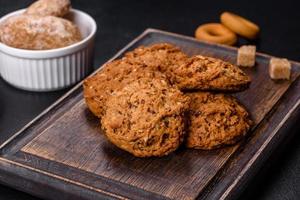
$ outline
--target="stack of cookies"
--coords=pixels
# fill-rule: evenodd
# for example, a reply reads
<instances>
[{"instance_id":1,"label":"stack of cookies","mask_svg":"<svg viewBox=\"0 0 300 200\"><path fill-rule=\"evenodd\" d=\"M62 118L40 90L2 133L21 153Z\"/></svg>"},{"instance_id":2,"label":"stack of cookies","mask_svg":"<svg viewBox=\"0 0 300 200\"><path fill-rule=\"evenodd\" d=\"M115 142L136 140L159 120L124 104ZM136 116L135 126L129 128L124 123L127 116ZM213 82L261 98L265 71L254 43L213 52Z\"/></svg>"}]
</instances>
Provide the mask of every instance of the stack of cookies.
<instances>
[{"instance_id":1,"label":"stack of cookies","mask_svg":"<svg viewBox=\"0 0 300 200\"><path fill-rule=\"evenodd\" d=\"M197 55L190 58L178 48L170 44L160 43L146 47L142 46L128 53L121 59L113 61L105 65L102 70L84 81L84 95L87 105L94 115L100 118L102 127L108 139L118 147L139 157L163 156L175 151L183 142L186 147L206 150L216 148L235 143L247 133L251 126L248 111L233 97L219 92L235 92L245 90L250 85L250 78L238 67L219 59Z\"/></svg>"}]
</instances>

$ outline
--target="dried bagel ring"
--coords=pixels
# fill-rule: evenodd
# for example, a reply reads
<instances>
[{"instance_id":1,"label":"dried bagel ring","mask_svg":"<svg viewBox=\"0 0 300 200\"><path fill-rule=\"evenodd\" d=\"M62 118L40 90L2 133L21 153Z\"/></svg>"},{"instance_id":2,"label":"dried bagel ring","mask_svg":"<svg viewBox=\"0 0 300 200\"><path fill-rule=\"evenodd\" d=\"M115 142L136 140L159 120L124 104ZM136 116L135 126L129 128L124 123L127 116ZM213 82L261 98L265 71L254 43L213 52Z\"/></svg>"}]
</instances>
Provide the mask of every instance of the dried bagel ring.
<instances>
[{"instance_id":1,"label":"dried bagel ring","mask_svg":"<svg viewBox=\"0 0 300 200\"><path fill-rule=\"evenodd\" d=\"M255 39L257 36L260 30L260 28L254 23L242 17L232 13L228 12L223 12L220 18L221 22L221 23L229 29L237 34L249 39Z\"/></svg>"},{"instance_id":2,"label":"dried bagel ring","mask_svg":"<svg viewBox=\"0 0 300 200\"><path fill-rule=\"evenodd\" d=\"M197 39L212 42L222 44L233 45L236 43L237 39L237 38L236 34L221 24L217 23L209 23L200 26L196 29L195 36Z\"/></svg>"}]
</instances>

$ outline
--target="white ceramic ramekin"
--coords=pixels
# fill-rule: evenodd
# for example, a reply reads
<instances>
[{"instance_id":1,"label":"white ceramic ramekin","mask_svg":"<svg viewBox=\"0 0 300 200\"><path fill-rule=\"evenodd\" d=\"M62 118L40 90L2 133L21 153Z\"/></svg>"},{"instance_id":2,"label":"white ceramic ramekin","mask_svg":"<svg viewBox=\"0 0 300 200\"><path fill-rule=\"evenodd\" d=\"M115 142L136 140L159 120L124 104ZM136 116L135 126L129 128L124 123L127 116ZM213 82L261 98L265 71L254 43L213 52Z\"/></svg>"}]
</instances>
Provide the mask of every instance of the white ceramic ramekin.
<instances>
[{"instance_id":1,"label":"white ceramic ramekin","mask_svg":"<svg viewBox=\"0 0 300 200\"><path fill-rule=\"evenodd\" d=\"M32 91L51 91L65 88L83 79L92 69L93 60L94 40L97 28L96 23L92 17L85 13L73 8L67 18L74 22L79 28L83 36L83 40L75 44L61 48L49 50L27 50L10 47L0 42L0 73L3 79L15 87ZM11 13L1 18L0 23L9 17L23 13L25 10L20 10Z\"/></svg>"}]
</instances>

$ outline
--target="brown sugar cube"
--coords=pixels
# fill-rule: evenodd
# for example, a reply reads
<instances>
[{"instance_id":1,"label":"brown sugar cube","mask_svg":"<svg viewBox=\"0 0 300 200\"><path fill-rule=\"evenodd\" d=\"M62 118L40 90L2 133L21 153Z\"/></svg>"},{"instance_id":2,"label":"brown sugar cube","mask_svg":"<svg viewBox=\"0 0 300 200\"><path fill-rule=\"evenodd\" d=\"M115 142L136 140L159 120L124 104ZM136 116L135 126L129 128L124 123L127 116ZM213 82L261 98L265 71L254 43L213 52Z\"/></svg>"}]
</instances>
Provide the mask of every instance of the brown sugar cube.
<instances>
[{"instance_id":1,"label":"brown sugar cube","mask_svg":"<svg viewBox=\"0 0 300 200\"><path fill-rule=\"evenodd\" d=\"M286 59L275 58L271 58L270 60L269 67L269 74L272 79L285 79L289 80L290 79L291 71L291 63Z\"/></svg>"},{"instance_id":2,"label":"brown sugar cube","mask_svg":"<svg viewBox=\"0 0 300 200\"><path fill-rule=\"evenodd\" d=\"M237 63L238 66L249 67L253 67L255 64L255 60L256 46L248 45L243 45L245 46L241 46L238 50Z\"/></svg>"}]
</instances>

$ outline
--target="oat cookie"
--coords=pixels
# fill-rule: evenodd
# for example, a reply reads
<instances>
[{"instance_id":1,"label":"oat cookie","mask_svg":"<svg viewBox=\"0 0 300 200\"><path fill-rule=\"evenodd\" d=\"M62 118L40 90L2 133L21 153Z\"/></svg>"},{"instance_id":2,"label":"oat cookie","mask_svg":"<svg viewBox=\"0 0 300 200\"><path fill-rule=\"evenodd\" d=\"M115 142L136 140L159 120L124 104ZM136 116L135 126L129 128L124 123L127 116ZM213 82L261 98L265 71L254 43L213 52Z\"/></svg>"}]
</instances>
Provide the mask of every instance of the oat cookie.
<instances>
[{"instance_id":1,"label":"oat cookie","mask_svg":"<svg viewBox=\"0 0 300 200\"><path fill-rule=\"evenodd\" d=\"M131 153L136 156L141 157L160 156L164 156L177 149L183 140L184 134L184 113L188 107L189 98L185 96L177 89L170 86L165 80L156 78L142 78L127 85L110 97L107 103L107 110L101 120L103 128L108 139L114 144L120 148Z\"/></svg>"},{"instance_id":2,"label":"oat cookie","mask_svg":"<svg viewBox=\"0 0 300 200\"><path fill-rule=\"evenodd\" d=\"M182 90L207 90L230 91L240 91L246 89L249 85L251 80L243 71L236 66L222 60L214 58L198 55L190 58L183 64L181 65L173 71L172 81Z\"/></svg>"},{"instance_id":3,"label":"oat cookie","mask_svg":"<svg viewBox=\"0 0 300 200\"><path fill-rule=\"evenodd\" d=\"M191 98L191 102L188 114L190 122L188 127L186 145L188 148L204 149L204 150L217 148L222 146L236 143L240 139L247 133L251 125L251 121L248 113L242 105L240 105L234 97L223 95L225 94L215 94L207 92L196 92L186 94Z\"/></svg>"},{"instance_id":4,"label":"oat cookie","mask_svg":"<svg viewBox=\"0 0 300 200\"><path fill-rule=\"evenodd\" d=\"M107 100L115 91L120 89L129 83L143 77L167 79L164 75L159 72L152 71L147 69L142 66L135 64L128 63L125 59L120 59L111 62L105 65L102 70L93 76L86 79L83 84L84 90L84 97L87 104L89 108L93 113L95 115L100 118L104 114Z\"/></svg>"},{"instance_id":5,"label":"oat cookie","mask_svg":"<svg viewBox=\"0 0 300 200\"><path fill-rule=\"evenodd\" d=\"M9 46L22 49L35 50L42 50L53 49L68 46L77 42L81 41L81 34L78 28L74 24L67 20L61 18L50 16L43 17L39 16L31 15L20 15L11 17L2 23L0 25L0 40L5 44Z\"/></svg>"},{"instance_id":6,"label":"oat cookie","mask_svg":"<svg viewBox=\"0 0 300 200\"><path fill-rule=\"evenodd\" d=\"M135 64L144 65L154 70L160 71L163 72L168 72L172 70L182 63L187 59L187 55L183 53L180 49L171 44L167 43L157 43L159 44L155 44L145 47L146 46L141 46L137 48L132 51L125 54L126 60L127 58L130 62Z\"/></svg>"},{"instance_id":7,"label":"oat cookie","mask_svg":"<svg viewBox=\"0 0 300 200\"><path fill-rule=\"evenodd\" d=\"M62 17L69 13L71 7L71 3L70 0L38 0L29 6L25 12L25 14L33 15L46 16L51 16Z\"/></svg>"}]
</instances>

